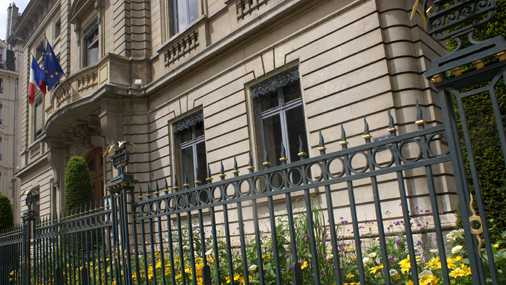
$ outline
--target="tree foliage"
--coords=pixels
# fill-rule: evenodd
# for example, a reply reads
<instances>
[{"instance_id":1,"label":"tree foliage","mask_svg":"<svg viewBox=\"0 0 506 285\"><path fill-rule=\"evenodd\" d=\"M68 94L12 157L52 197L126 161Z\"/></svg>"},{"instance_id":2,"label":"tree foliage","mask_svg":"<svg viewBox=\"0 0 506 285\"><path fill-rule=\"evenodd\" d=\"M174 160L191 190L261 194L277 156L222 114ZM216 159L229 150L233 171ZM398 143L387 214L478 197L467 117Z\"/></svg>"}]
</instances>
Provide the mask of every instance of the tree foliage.
<instances>
[{"instance_id":1,"label":"tree foliage","mask_svg":"<svg viewBox=\"0 0 506 285\"><path fill-rule=\"evenodd\" d=\"M11 228L13 225L13 216L11 204L9 199L3 195L1 193L0 195L0 231L2 231Z\"/></svg>"},{"instance_id":2,"label":"tree foliage","mask_svg":"<svg viewBox=\"0 0 506 285\"><path fill-rule=\"evenodd\" d=\"M64 210L67 215L74 211L81 209L83 205L87 205L91 201L92 195L92 187L90 174L85 159L79 156L72 156L67 163L64 174L64 184L65 188L64 197Z\"/></svg>"}]
</instances>

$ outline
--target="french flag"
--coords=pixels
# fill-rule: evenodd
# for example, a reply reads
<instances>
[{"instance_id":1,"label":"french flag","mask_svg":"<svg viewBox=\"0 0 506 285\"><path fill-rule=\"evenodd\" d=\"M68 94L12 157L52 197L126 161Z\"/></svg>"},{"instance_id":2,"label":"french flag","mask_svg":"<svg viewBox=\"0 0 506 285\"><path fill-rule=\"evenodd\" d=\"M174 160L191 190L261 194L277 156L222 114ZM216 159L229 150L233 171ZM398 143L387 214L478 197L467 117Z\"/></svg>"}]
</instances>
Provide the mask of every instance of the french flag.
<instances>
[{"instance_id":1,"label":"french flag","mask_svg":"<svg viewBox=\"0 0 506 285\"><path fill-rule=\"evenodd\" d=\"M32 60L30 72L30 79L28 89L28 100L29 104L33 104L35 97L37 88L44 96L46 93L45 72L42 70L34 57L32 57Z\"/></svg>"}]
</instances>

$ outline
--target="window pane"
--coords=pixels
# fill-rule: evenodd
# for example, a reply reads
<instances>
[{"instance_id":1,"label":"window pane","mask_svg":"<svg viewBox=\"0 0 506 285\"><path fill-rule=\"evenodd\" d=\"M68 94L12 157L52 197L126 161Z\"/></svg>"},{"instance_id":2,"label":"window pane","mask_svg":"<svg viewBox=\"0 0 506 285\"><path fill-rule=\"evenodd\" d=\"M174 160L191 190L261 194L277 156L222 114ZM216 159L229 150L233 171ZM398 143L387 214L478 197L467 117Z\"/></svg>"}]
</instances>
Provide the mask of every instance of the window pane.
<instances>
[{"instance_id":1,"label":"window pane","mask_svg":"<svg viewBox=\"0 0 506 285\"><path fill-rule=\"evenodd\" d=\"M277 92L271 92L271 93L264 95L257 99L259 102L260 111L262 112L273 108L278 106L279 104L278 95L277 97Z\"/></svg>"},{"instance_id":2,"label":"window pane","mask_svg":"<svg viewBox=\"0 0 506 285\"><path fill-rule=\"evenodd\" d=\"M279 160L281 153L281 147L282 139L280 117L277 115L275 116L263 119L263 142L262 142L267 153L267 157L268 161L270 161L273 166L279 164ZM262 162L265 158L263 152L261 155Z\"/></svg>"},{"instance_id":3,"label":"window pane","mask_svg":"<svg viewBox=\"0 0 506 285\"><path fill-rule=\"evenodd\" d=\"M192 147L187 147L189 148L182 149L181 152L181 181L183 185L187 180L190 185L194 184L193 183L194 179L194 174L193 155L193 151Z\"/></svg>"},{"instance_id":4,"label":"window pane","mask_svg":"<svg viewBox=\"0 0 506 285\"><path fill-rule=\"evenodd\" d=\"M195 126L195 137L193 138L197 138L200 137L204 135L204 125L203 120L202 122L198 122Z\"/></svg>"},{"instance_id":5,"label":"window pane","mask_svg":"<svg viewBox=\"0 0 506 285\"><path fill-rule=\"evenodd\" d=\"M197 179L202 183L204 183L206 179L207 173L207 172L206 151L204 142L203 142L196 145L197 151L197 161L198 165L196 166L197 168Z\"/></svg>"},{"instance_id":6,"label":"window pane","mask_svg":"<svg viewBox=\"0 0 506 285\"><path fill-rule=\"evenodd\" d=\"M299 150L299 136L301 137L304 147L304 151L306 154L308 153L306 131L304 119L303 107L301 106L291 109L286 112L287 124L288 137L289 141L290 155L291 162L299 160L298 154Z\"/></svg>"},{"instance_id":7,"label":"window pane","mask_svg":"<svg viewBox=\"0 0 506 285\"><path fill-rule=\"evenodd\" d=\"M98 61L99 34L98 24L94 24L86 30L84 38L84 46L86 54L85 53L84 65L87 66L96 64Z\"/></svg>"},{"instance_id":8,"label":"window pane","mask_svg":"<svg viewBox=\"0 0 506 285\"><path fill-rule=\"evenodd\" d=\"M188 0L189 4L189 24L196 20L198 17L198 0Z\"/></svg>"},{"instance_id":9,"label":"window pane","mask_svg":"<svg viewBox=\"0 0 506 285\"><path fill-rule=\"evenodd\" d=\"M182 143L190 141L192 138L192 132L190 127L179 132L177 132L178 140L179 138L179 143Z\"/></svg>"},{"instance_id":10,"label":"window pane","mask_svg":"<svg viewBox=\"0 0 506 285\"><path fill-rule=\"evenodd\" d=\"M188 19L189 13L189 9L187 0L178 0L177 3L177 10L178 28L178 32L184 30L187 26L189 22L189 17Z\"/></svg>"},{"instance_id":11,"label":"window pane","mask_svg":"<svg viewBox=\"0 0 506 285\"><path fill-rule=\"evenodd\" d=\"M91 46L91 48L88 48L87 52L87 56L86 65L88 66L96 64L98 61L98 43L95 43L97 44Z\"/></svg>"},{"instance_id":12,"label":"window pane","mask_svg":"<svg viewBox=\"0 0 506 285\"><path fill-rule=\"evenodd\" d=\"M300 81L298 80L293 82L292 82L285 86L283 88L284 102L286 103L295 99L297 99L301 97L300 85Z\"/></svg>"}]
</instances>

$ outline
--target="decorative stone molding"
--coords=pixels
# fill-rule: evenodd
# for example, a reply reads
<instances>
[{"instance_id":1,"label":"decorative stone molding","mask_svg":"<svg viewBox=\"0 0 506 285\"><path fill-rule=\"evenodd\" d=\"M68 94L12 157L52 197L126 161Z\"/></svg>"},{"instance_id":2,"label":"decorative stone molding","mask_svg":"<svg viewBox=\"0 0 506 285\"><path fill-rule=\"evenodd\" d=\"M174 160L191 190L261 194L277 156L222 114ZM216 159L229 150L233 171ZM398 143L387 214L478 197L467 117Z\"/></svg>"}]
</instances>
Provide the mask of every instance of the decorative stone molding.
<instances>
[{"instance_id":1,"label":"decorative stone molding","mask_svg":"<svg viewBox=\"0 0 506 285\"><path fill-rule=\"evenodd\" d=\"M96 86L98 83L98 71L95 67L94 69L89 70L81 75L77 78L77 90L80 91Z\"/></svg>"},{"instance_id":2,"label":"decorative stone molding","mask_svg":"<svg viewBox=\"0 0 506 285\"><path fill-rule=\"evenodd\" d=\"M183 33L179 36L167 46L164 52L164 57L165 65L168 66L174 63L184 57L199 46L199 34L197 28L191 29Z\"/></svg>"},{"instance_id":3,"label":"decorative stone molding","mask_svg":"<svg viewBox=\"0 0 506 285\"><path fill-rule=\"evenodd\" d=\"M242 19L253 12L254 10L258 10L261 6L268 4L268 0L236 0L237 16L238 19Z\"/></svg>"}]
</instances>

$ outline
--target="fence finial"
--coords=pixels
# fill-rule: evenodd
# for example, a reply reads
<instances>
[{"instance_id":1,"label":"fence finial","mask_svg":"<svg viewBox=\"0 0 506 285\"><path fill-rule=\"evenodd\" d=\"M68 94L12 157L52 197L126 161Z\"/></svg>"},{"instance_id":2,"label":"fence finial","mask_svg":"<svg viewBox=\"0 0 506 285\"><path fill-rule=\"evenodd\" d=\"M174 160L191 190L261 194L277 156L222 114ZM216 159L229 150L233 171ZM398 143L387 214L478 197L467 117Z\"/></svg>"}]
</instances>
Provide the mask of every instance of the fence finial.
<instances>
[{"instance_id":1,"label":"fence finial","mask_svg":"<svg viewBox=\"0 0 506 285\"><path fill-rule=\"evenodd\" d=\"M345 132L344 126L345 125L341 124L341 137L339 141L338 141L341 146L346 146L348 144L346 134L346 130Z\"/></svg>"},{"instance_id":2,"label":"fence finial","mask_svg":"<svg viewBox=\"0 0 506 285\"><path fill-rule=\"evenodd\" d=\"M210 164L208 164L207 167L207 176L206 180L208 183L212 183L212 173L210 168Z\"/></svg>"},{"instance_id":3,"label":"fence finial","mask_svg":"<svg viewBox=\"0 0 506 285\"><path fill-rule=\"evenodd\" d=\"M370 141L372 137L370 133L370 128L366 117L365 116L363 120L364 126L364 130L362 136L366 141L367 142L369 142Z\"/></svg>"},{"instance_id":4,"label":"fence finial","mask_svg":"<svg viewBox=\"0 0 506 285\"><path fill-rule=\"evenodd\" d=\"M281 163L285 163L287 161L286 150L283 142L281 142L280 151L280 155L279 160Z\"/></svg>"},{"instance_id":5,"label":"fence finial","mask_svg":"<svg viewBox=\"0 0 506 285\"><path fill-rule=\"evenodd\" d=\"M238 164L236 156L235 155L233 159L234 161L234 176L238 176L239 175L239 171Z\"/></svg>"},{"instance_id":6,"label":"fence finial","mask_svg":"<svg viewBox=\"0 0 506 285\"><path fill-rule=\"evenodd\" d=\"M251 151L251 149L248 153L249 157L248 169L250 173L254 172L254 166L253 157Z\"/></svg>"},{"instance_id":7,"label":"fence finial","mask_svg":"<svg viewBox=\"0 0 506 285\"><path fill-rule=\"evenodd\" d=\"M225 170L223 160L221 160L220 163L220 177L223 181L226 177Z\"/></svg>"},{"instance_id":8,"label":"fence finial","mask_svg":"<svg viewBox=\"0 0 506 285\"><path fill-rule=\"evenodd\" d=\"M265 147L264 145L263 152L263 160L262 165L266 168L268 168L271 164L269 160L268 159L268 155Z\"/></svg>"},{"instance_id":9,"label":"fence finial","mask_svg":"<svg viewBox=\"0 0 506 285\"><path fill-rule=\"evenodd\" d=\"M325 140L321 130L319 132L319 143L317 149L320 153L324 153L326 148L325 147Z\"/></svg>"},{"instance_id":10,"label":"fence finial","mask_svg":"<svg viewBox=\"0 0 506 285\"><path fill-rule=\"evenodd\" d=\"M416 120L415 124L419 126L423 126L425 123L424 119L423 118L423 114L422 110L420 106L419 100L417 100L416 103Z\"/></svg>"},{"instance_id":11,"label":"fence finial","mask_svg":"<svg viewBox=\"0 0 506 285\"><path fill-rule=\"evenodd\" d=\"M303 140L301 136L299 134L298 139L298 151L297 155L302 159L303 159L308 155L305 153Z\"/></svg>"},{"instance_id":12,"label":"fence finial","mask_svg":"<svg viewBox=\"0 0 506 285\"><path fill-rule=\"evenodd\" d=\"M184 181L183 188L187 189L188 187L189 189L189 179L187 175L184 176Z\"/></svg>"},{"instance_id":13,"label":"fence finial","mask_svg":"<svg viewBox=\"0 0 506 285\"><path fill-rule=\"evenodd\" d=\"M392 115L391 111L388 111L388 117L389 123L388 132L394 135L395 135L396 131L396 129L393 115Z\"/></svg>"}]
</instances>

